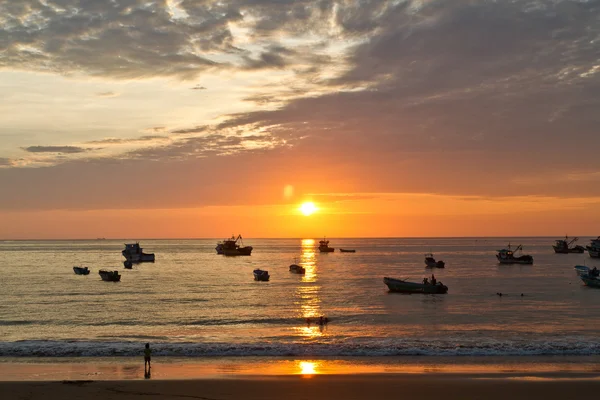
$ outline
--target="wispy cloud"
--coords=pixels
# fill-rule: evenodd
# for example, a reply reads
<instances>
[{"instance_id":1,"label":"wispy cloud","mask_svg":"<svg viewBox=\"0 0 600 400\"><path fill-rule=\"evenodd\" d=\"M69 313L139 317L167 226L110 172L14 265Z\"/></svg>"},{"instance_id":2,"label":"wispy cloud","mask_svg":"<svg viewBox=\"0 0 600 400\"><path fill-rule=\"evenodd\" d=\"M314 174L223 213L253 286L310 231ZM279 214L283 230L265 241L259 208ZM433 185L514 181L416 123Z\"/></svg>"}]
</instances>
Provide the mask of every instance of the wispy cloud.
<instances>
[{"instance_id":1,"label":"wispy cloud","mask_svg":"<svg viewBox=\"0 0 600 400\"><path fill-rule=\"evenodd\" d=\"M69 154L82 153L90 150L90 149L74 146L30 146L22 149L31 153L50 153Z\"/></svg>"},{"instance_id":2,"label":"wispy cloud","mask_svg":"<svg viewBox=\"0 0 600 400\"><path fill-rule=\"evenodd\" d=\"M116 97L120 95L121 94L111 91L107 91L105 92L100 92L96 93L96 96L101 97L109 98L112 97Z\"/></svg>"}]
</instances>

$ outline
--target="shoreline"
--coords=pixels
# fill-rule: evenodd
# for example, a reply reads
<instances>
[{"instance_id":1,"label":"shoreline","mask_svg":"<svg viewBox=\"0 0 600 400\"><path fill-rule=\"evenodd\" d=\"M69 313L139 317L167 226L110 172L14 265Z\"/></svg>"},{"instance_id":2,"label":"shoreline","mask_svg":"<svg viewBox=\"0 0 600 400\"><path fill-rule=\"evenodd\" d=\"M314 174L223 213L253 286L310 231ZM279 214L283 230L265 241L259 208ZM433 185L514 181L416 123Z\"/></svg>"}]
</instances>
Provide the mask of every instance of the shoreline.
<instances>
[{"instance_id":1,"label":"shoreline","mask_svg":"<svg viewBox=\"0 0 600 400\"><path fill-rule=\"evenodd\" d=\"M545 379L600 379L600 356L535 356L437 357L337 357L333 358L285 357L228 357L185 358L155 356L152 360L152 379L168 380L241 379L249 378L256 379L291 376L422 376L446 376L476 378L521 378L525 377ZM142 357L74 357L68 358L0 358L0 381L82 381L137 380L144 379L144 365Z\"/></svg>"}]
</instances>

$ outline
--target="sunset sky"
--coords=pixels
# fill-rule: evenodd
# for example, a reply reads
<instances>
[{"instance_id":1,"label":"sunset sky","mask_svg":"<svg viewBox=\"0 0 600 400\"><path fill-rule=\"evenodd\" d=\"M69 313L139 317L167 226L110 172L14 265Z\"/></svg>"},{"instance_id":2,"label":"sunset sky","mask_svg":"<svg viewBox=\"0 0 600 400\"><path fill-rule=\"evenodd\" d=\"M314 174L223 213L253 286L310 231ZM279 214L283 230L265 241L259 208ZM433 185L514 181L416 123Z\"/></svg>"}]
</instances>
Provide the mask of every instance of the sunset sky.
<instances>
[{"instance_id":1,"label":"sunset sky","mask_svg":"<svg viewBox=\"0 0 600 400\"><path fill-rule=\"evenodd\" d=\"M118 238L223 237L240 233L246 237L433 236L600 235L600 0L497 1L407 0L0 0L0 239L57 238ZM299 207L310 200L318 209L306 217Z\"/></svg>"}]
</instances>

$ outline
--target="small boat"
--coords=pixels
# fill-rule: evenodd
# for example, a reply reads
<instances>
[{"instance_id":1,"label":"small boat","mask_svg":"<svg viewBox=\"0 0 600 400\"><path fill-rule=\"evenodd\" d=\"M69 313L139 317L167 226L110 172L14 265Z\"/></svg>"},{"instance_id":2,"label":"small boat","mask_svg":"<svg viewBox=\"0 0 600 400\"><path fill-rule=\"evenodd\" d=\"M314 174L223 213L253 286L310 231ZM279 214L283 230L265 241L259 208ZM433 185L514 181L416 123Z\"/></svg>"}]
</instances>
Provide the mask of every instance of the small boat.
<instances>
[{"instance_id":1,"label":"small boat","mask_svg":"<svg viewBox=\"0 0 600 400\"><path fill-rule=\"evenodd\" d=\"M319 246L318 248L320 252L324 252L326 253L330 252L334 252L335 249L331 247L329 247L329 241L324 239L319 242Z\"/></svg>"},{"instance_id":2,"label":"small boat","mask_svg":"<svg viewBox=\"0 0 600 400\"><path fill-rule=\"evenodd\" d=\"M300 274L305 274L306 272L305 268L301 266L296 264L293 264L289 266L289 271L293 273Z\"/></svg>"},{"instance_id":3,"label":"small boat","mask_svg":"<svg viewBox=\"0 0 600 400\"><path fill-rule=\"evenodd\" d=\"M426 267L431 268L445 268L445 262L440 260L441 261L436 261L434 258L432 253L427 253L429 254L425 254L425 261Z\"/></svg>"},{"instance_id":4,"label":"small boat","mask_svg":"<svg viewBox=\"0 0 600 400\"><path fill-rule=\"evenodd\" d=\"M572 246L578 240L578 236L574 238L569 241L568 236L565 236L565 239L557 240L556 241L555 245L552 246L555 252L560 254L577 253L583 253L586 249L582 246L578 245Z\"/></svg>"},{"instance_id":5,"label":"small boat","mask_svg":"<svg viewBox=\"0 0 600 400\"><path fill-rule=\"evenodd\" d=\"M518 251L522 251L522 245L517 246L517 248L513 251L511 248L510 242L507 249L497 250L498 254L496 256L499 263L504 264L533 264L533 257L529 255L522 255L516 258L515 253Z\"/></svg>"},{"instance_id":6,"label":"small boat","mask_svg":"<svg viewBox=\"0 0 600 400\"><path fill-rule=\"evenodd\" d=\"M584 270L582 269L578 269L578 273L580 277L585 284L586 285L591 287L600 288L600 271L595 267L592 269L588 269L587 273L581 273L579 272ZM579 266L577 267L581 267L583 266Z\"/></svg>"},{"instance_id":7,"label":"small boat","mask_svg":"<svg viewBox=\"0 0 600 400\"><path fill-rule=\"evenodd\" d=\"M340 248L340 252L347 253L354 253L357 251L354 249L344 249Z\"/></svg>"},{"instance_id":8,"label":"small boat","mask_svg":"<svg viewBox=\"0 0 600 400\"><path fill-rule=\"evenodd\" d=\"M133 263L150 262L155 262L155 255L152 253L144 253L142 248L140 247L139 242L135 242L137 243L125 244L125 249L121 252L128 262L129 261Z\"/></svg>"},{"instance_id":9,"label":"small boat","mask_svg":"<svg viewBox=\"0 0 600 400\"><path fill-rule=\"evenodd\" d=\"M384 277L383 281L388 287L391 292L406 293L438 294L446 294L448 291L448 287L444 285L439 281L434 284L428 283L421 283L409 282L405 280L397 279L388 277Z\"/></svg>"},{"instance_id":10,"label":"small boat","mask_svg":"<svg viewBox=\"0 0 600 400\"><path fill-rule=\"evenodd\" d=\"M105 281L119 282L121 278L121 276L118 271L99 270L99 276L100 274L102 280Z\"/></svg>"},{"instance_id":11,"label":"small boat","mask_svg":"<svg viewBox=\"0 0 600 400\"><path fill-rule=\"evenodd\" d=\"M585 266L577 265L573 268L575 269L578 276L588 275L588 274L590 271L589 267Z\"/></svg>"},{"instance_id":12,"label":"small boat","mask_svg":"<svg viewBox=\"0 0 600 400\"><path fill-rule=\"evenodd\" d=\"M590 245L586 246L586 250L587 250L590 257L595 258L600 258L600 235L599 237L590 241Z\"/></svg>"},{"instance_id":13,"label":"small boat","mask_svg":"<svg viewBox=\"0 0 600 400\"><path fill-rule=\"evenodd\" d=\"M124 268L128 269L132 269L133 265L132 261L128 260L126 260L122 263L124 264Z\"/></svg>"},{"instance_id":14,"label":"small boat","mask_svg":"<svg viewBox=\"0 0 600 400\"><path fill-rule=\"evenodd\" d=\"M268 271L259 269L255 269L253 272L255 281L269 281L270 277Z\"/></svg>"},{"instance_id":15,"label":"small boat","mask_svg":"<svg viewBox=\"0 0 600 400\"><path fill-rule=\"evenodd\" d=\"M240 234L236 239L232 234L232 237L223 241L218 243L215 249L217 252L217 254L221 254L227 256L250 256L253 249L253 246L244 246L242 238ZM241 245L237 244L238 240L243 244Z\"/></svg>"},{"instance_id":16,"label":"small boat","mask_svg":"<svg viewBox=\"0 0 600 400\"><path fill-rule=\"evenodd\" d=\"M91 271L87 268L89 267L82 267L74 266L73 269L75 274L80 275L88 275L90 272Z\"/></svg>"}]
</instances>

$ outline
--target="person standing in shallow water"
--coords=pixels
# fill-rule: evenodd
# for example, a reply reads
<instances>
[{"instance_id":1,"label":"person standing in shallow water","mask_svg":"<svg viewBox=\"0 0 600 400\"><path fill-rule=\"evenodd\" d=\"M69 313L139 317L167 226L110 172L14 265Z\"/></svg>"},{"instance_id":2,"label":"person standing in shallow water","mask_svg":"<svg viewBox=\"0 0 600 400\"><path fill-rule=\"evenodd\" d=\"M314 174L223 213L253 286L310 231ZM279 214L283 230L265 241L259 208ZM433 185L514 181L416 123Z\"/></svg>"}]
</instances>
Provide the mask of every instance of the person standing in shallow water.
<instances>
[{"instance_id":1,"label":"person standing in shallow water","mask_svg":"<svg viewBox=\"0 0 600 400\"><path fill-rule=\"evenodd\" d=\"M149 375L151 367L151 355L152 351L151 351L149 343L146 343L144 351L144 359L145 375Z\"/></svg>"}]
</instances>

